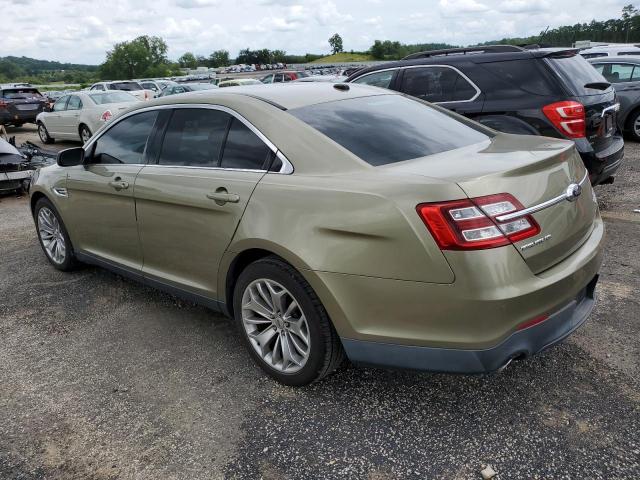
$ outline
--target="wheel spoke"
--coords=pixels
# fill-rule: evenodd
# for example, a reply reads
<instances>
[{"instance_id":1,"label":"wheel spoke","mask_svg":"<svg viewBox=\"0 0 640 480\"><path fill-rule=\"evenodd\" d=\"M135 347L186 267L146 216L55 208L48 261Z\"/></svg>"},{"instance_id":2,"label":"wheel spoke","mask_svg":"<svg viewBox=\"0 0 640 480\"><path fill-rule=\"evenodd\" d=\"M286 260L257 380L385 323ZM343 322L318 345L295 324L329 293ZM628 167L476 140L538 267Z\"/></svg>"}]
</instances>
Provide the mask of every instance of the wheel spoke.
<instances>
[{"instance_id":1,"label":"wheel spoke","mask_svg":"<svg viewBox=\"0 0 640 480\"><path fill-rule=\"evenodd\" d=\"M243 305L244 309L250 310L259 315L267 319L270 319L274 312L259 302L255 296L254 292L249 292L251 298L249 302Z\"/></svg>"},{"instance_id":2,"label":"wheel spoke","mask_svg":"<svg viewBox=\"0 0 640 480\"><path fill-rule=\"evenodd\" d=\"M274 311L281 313L285 311L284 298L288 292L283 288L277 291L275 285L269 282L265 282L270 295L272 305L274 306Z\"/></svg>"},{"instance_id":3,"label":"wheel spoke","mask_svg":"<svg viewBox=\"0 0 640 480\"><path fill-rule=\"evenodd\" d=\"M249 335L257 344L262 354L266 354L269 350L269 343L273 338L276 334L276 329L272 326L271 326L263 330Z\"/></svg>"}]
</instances>

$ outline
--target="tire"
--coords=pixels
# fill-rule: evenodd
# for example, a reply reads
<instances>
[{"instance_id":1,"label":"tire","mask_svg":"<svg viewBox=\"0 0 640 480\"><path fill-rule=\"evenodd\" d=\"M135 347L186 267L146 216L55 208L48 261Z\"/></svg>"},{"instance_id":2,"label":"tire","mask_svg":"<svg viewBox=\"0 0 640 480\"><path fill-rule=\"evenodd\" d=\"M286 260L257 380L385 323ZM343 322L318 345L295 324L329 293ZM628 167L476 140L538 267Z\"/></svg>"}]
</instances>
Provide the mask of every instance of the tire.
<instances>
[{"instance_id":1,"label":"tire","mask_svg":"<svg viewBox=\"0 0 640 480\"><path fill-rule=\"evenodd\" d=\"M80 138L83 144L84 144L88 141L92 134L91 130L86 126L87 125L81 124L79 128L79 132Z\"/></svg>"},{"instance_id":2,"label":"tire","mask_svg":"<svg viewBox=\"0 0 640 480\"><path fill-rule=\"evenodd\" d=\"M40 244L49 262L57 269L63 271L69 271L74 269L78 263L75 257L74 251L66 228L59 214L51 202L45 198L41 198L36 203L34 211L34 217L36 226L36 230ZM52 242L58 245L58 249L56 249Z\"/></svg>"},{"instance_id":3,"label":"tire","mask_svg":"<svg viewBox=\"0 0 640 480\"><path fill-rule=\"evenodd\" d=\"M628 129L628 134L631 139L637 142L640 142L640 110L639 110L632 113L627 120L629 128Z\"/></svg>"},{"instance_id":4,"label":"tire","mask_svg":"<svg viewBox=\"0 0 640 480\"><path fill-rule=\"evenodd\" d=\"M47 144L52 144L56 141L49 134L45 126L42 122L38 122L37 124L38 130L38 134L42 143Z\"/></svg>"},{"instance_id":5,"label":"tire","mask_svg":"<svg viewBox=\"0 0 640 480\"><path fill-rule=\"evenodd\" d=\"M249 353L264 372L281 383L290 386L302 386L321 379L331 373L344 361L345 355L339 338L321 302L309 284L293 267L276 257L269 256L252 263L242 271L235 285L233 299L235 321ZM255 304L255 298L262 306L259 314L250 307ZM269 303L276 306L280 293L283 300L279 308L270 308ZM278 310L279 314L269 317L262 314ZM260 298L259 284L266 295ZM274 298L268 290L269 284L275 293ZM286 345L291 353L285 356Z\"/></svg>"}]
</instances>

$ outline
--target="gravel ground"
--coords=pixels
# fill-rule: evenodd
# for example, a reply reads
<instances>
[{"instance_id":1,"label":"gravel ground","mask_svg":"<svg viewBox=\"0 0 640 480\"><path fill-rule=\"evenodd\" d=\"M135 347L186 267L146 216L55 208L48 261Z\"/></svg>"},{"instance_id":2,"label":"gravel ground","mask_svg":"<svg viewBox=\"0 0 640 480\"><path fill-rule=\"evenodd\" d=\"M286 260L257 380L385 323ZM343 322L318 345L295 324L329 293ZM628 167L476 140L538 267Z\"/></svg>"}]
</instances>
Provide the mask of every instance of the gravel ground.
<instances>
[{"instance_id":1,"label":"gravel ground","mask_svg":"<svg viewBox=\"0 0 640 480\"><path fill-rule=\"evenodd\" d=\"M290 389L268 380L252 365L228 319L96 268L87 267L70 275L49 267L38 245L26 197L0 196L0 479L196 479L227 478L302 479L360 478L374 480L408 478L478 479L483 465L490 464L502 479L611 479L640 477L640 308L637 293L640 289L640 215L632 211L640 206L640 145L628 142L626 162L614 184L596 188L608 230L606 255L599 286L599 303L588 323L562 344L534 358L512 364L499 375L461 376L344 367L324 382L302 389ZM33 128L16 129L19 141L35 138ZM55 144L58 149L74 144Z\"/></svg>"}]
</instances>

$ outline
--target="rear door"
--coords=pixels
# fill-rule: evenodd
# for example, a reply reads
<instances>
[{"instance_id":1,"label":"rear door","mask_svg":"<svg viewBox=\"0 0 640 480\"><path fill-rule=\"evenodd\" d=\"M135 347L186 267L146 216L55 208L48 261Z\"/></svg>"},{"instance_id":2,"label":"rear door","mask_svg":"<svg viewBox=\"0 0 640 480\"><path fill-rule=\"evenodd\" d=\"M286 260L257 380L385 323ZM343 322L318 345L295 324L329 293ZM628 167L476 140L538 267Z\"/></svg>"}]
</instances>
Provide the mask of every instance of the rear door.
<instances>
[{"instance_id":1,"label":"rear door","mask_svg":"<svg viewBox=\"0 0 640 480\"><path fill-rule=\"evenodd\" d=\"M407 94L429 102L439 104L444 107L462 114L470 114L482 112L482 101L480 89L467 77L460 71L452 66L440 65L405 67L401 72L401 84L400 91Z\"/></svg>"},{"instance_id":2,"label":"rear door","mask_svg":"<svg viewBox=\"0 0 640 480\"><path fill-rule=\"evenodd\" d=\"M134 186L136 177L146 161L148 140L158 115L157 111L148 111L134 114L116 122L100 136L85 147L87 157L84 165L69 168L67 182L69 215L66 221L75 247L79 250L138 272L142 266L142 253L139 241L134 198Z\"/></svg>"},{"instance_id":3,"label":"rear door","mask_svg":"<svg viewBox=\"0 0 640 480\"><path fill-rule=\"evenodd\" d=\"M163 140L158 145L158 156L156 164L146 166L138 175L135 188L139 231L144 255L143 273L150 279L208 298L217 298L217 274L219 262L231 239L256 185L263 176L272 151L248 123L221 108L176 108L169 117Z\"/></svg>"}]
</instances>

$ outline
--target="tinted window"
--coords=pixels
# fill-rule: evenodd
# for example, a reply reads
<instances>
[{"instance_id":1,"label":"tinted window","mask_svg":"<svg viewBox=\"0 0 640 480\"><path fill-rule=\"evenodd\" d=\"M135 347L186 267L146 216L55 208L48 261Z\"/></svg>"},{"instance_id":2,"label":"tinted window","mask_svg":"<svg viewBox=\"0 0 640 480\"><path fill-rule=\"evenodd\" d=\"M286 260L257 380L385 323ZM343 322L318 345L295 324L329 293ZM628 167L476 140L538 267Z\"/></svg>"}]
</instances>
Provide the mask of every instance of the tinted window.
<instances>
[{"instance_id":1,"label":"tinted window","mask_svg":"<svg viewBox=\"0 0 640 480\"><path fill-rule=\"evenodd\" d=\"M392 80L396 70L389 70L387 71L377 72L360 77L354 80L353 83L357 83L380 87L383 88L388 88Z\"/></svg>"},{"instance_id":2,"label":"tinted window","mask_svg":"<svg viewBox=\"0 0 640 480\"><path fill-rule=\"evenodd\" d=\"M2 97L9 99L40 99L43 97L37 89L21 88L15 88L13 89L6 89L2 91Z\"/></svg>"},{"instance_id":3,"label":"tinted window","mask_svg":"<svg viewBox=\"0 0 640 480\"><path fill-rule=\"evenodd\" d=\"M89 96L93 102L99 105L103 104L114 103L136 102L138 99L132 95L125 92L113 91L115 92L93 93L89 94Z\"/></svg>"},{"instance_id":4,"label":"tinted window","mask_svg":"<svg viewBox=\"0 0 640 480\"><path fill-rule=\"evenodd\" d=\"M291 110L289 112L318 130L362 159L374 166L387 164L429 155L458 148L489 139L487 135L427 105L400 95L381 95L317 104Z\"/></svg>"},{"instance_id":5,"label":"tinted window","mask_svg":"<svg viewBox=\"0 0 640 480\"><path fill-rule=\"evenodd\" d=\"M62 97L56 101L53 107L53 111L64 111L66 108L67 101L69 100L69 96L64 96Z\"/></svg>"},{"instance_id":6,"label":"tinted window","mask_svg":"<svg viewBox=\"0 0 640 480\"><path fill-rule=\"evenodd\" d=\"M149 135L153 127L157 114L156 110L137 114L127 118L117 123L98 139L95 145L91 163L116 164L140 164L145 163L144 158L145 149Z\"/></svg>"},{"instance_id":7,"label":"tinted window","mask_svg":"<svg viewBox=\"0 0 640 480\"><path fill-rule=\"evenodd\" d=\"M426 67L422 68L415 68L405 69L403 80L403 91L408 94L427 101L434 102L444 102L469 100L475 96L477 92L469 82L456 71L450 68L442 67Z\"/></svg>"},{"instance_id":8,"label":"tinted window","mask_svg":"<svg viewBox=\"0 0 640 480\"><path fill-rule=\"evenodd\" d=\"M585 85L591 83L599 83L606 81L600 73L580 55L574 55L569 57L553 57L548 59L549 64L558 74L571 94L578 95L594 95L603 93L601 89L584 88Z\"/></svg>"},{"instance_id":9,"label":"tinted window","mask_svg":"<svg viewBox=\"0 0 640 480\"><path fill-rule=\"evenodd\" d=\"M605 57L608 55L605 53L581 53L580 55L585 58L592 58Z\"/></svg>"},{"instance_id":10,"label":"tinted window","mask_svg":"<svg viewBox=\"0 0 640 480\"><path fill-rule=\"evenodd\" d=\"M153 83L145 82L140 84L142 85L141 86L146 89L152 90L156 92L160 91L159 90L157 86Z\"/></svg>"},{"instance_id":11,"label":"tinted window","mask_svg":"<svg viewBox=\"0 0 640 480\"><path fill-rule=\"evenodd\" d=\"M166 131L158 164L169 165L212 167L218 166L221 147L223 143L230 117L227 113L221 111L205 109L177 109L173 113Z\"/></svg>"},{"instance_id":12,"label":"tinted window","mask_svg":"<svg viewBox=\"0 0 640 480\"><path fill-rule=\"evenodd\" d=\"M496 77L503 81L508 82L511 86L523 91L539 95L550 95L560 93L557 83L553 81L544 65L537 60L529 59L515 60L483 63L478 65L490 72ZM497 85L494 85L494 90L501 88ZM493 90L490 94L496 94Z\"/></svg>"},{"instance_id":13,"label":"tinted window","mask_svg":"<svg viewBox=\"0 0 640 480\"><path fill-rule=\"evenodd\" d=\"M136 82L115 82L108 84L108 89L111 90L134 91L143 90L142 86Z\"/></svg>"},{"instance_id":14,"label":"tinted window","mask_svg":"<svg viewBox=\"0 0 640 480\"><path fill-rule=\"evenodd\" d=\"M72 96L71 96L67 105L67 110L80 110L82 107L82 103L79 97L74 95Z\"/></svg>"},{"instance_id":15,"label":"tinted window","mask_svg":"<svg viewBox=\"0 0 640 480\"><path fill-rule=\"evenodd\" d=\"M633 56L639 56L640 54L640 50L635 50L637 51L628 51L618 52L618 55Z\"/></svg>"},{"instance_id":16,"label":"tinted window","mask_svg":"<svg viewBox=\"0 0 640 480\"><path fill-rule=\"evenodd\" d=\"M255 134L239 120L233 119L225 145L221 166L225 168L252 169L263 169L266 158L270 148Z\"/></svg>"}]
</instances>

